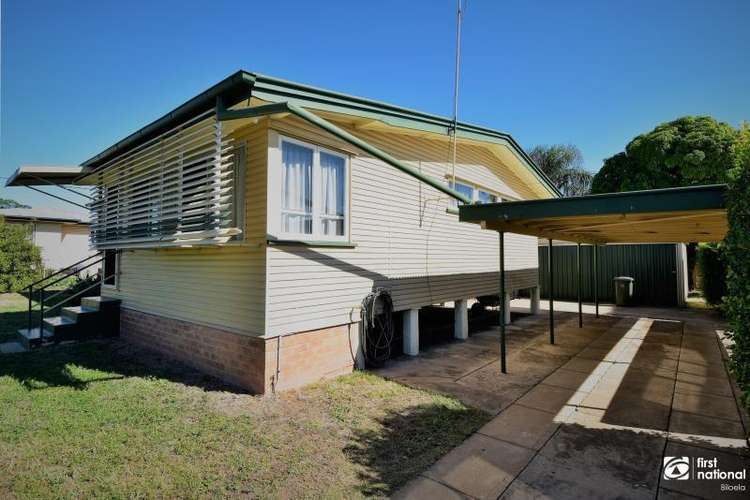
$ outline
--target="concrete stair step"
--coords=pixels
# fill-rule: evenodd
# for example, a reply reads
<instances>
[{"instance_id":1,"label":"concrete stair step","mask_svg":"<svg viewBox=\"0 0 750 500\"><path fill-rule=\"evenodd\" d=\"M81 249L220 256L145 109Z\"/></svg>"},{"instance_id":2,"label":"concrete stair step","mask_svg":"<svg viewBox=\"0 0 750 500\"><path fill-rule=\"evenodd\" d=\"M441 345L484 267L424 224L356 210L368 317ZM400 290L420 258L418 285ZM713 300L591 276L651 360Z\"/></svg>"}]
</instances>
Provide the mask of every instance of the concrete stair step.
<instances>
[{"instance_id":1,"label":"concrete stair step","mask_svg":"<svg viewBox=\"0 0 750 500\"><path fill-rule=\"evenodd\" d=\"M43 327L45 331L53 334L58 334L63 331L72 329L76 326L76 322L68 318L61 316L55 316L53 317L45 318L43 323Z\"/></svg>"},{"instance_id":2,"label":"concrete stair step","mask_svg":"<svg viewBox=\"0 0 750 500\"><path fill-rule=\"evenodd\" d=\"M44 332L39 328L37 327L30 330L25 328L18 330L16 338L21 345L28 350L40 346L45 343L54 341L54 335L48 332Z\"/></svg>"},{"instance_id":3,"label":"concrete stair step","mask_svg":"<svg viewBox=\"0 0 750 500\"><path fill-rule=\"evenodd\" d=\"M97 310L114 309L118 309L122 300L112 298L96 296L97 297L86 297L82 298L81 302L81 306L88 308Z\"/></svg>"},{"instance_id":4,"label":"concrete stair step","mask_svg":"<svg viewBox=\"0 0 750 500\"><path fill-rule=\"evenodd\" d=\"M72 307L65 307L61 309L61 315L73 321L79 321L83 320L92 319L98 316L100 311L97 309L84 306L76 306Z\"/></svg>"}]
</instances>

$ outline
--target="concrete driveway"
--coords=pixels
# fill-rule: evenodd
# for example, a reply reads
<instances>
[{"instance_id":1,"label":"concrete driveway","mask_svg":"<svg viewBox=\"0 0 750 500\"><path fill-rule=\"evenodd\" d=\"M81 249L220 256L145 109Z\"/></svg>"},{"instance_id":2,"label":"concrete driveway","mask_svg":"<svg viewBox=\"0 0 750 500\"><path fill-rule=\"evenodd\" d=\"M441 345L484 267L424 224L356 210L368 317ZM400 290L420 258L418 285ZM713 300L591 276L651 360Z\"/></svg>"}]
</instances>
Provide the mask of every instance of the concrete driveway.
<instances>
[{"instance_id":1,"label":"concrete driveway","mask_svg":"<svg viewBox=\"0 0 750 500\"><path fill-rule=\"evenodd\" d=\"M583 328L579 329L576 315L566 312L557 313L556 345L548 344L547 314L522 318L508 328L508 374L499 373L497 330L474 334L467 341L438 345L415 357L395 360L378 373L405 384L449 394L497 416L399 492L399 498L748 498L747 471L749 464L745 422L736 399L736 390L728 375L718 333L725 327L712 313L683 310L629 309L598 318L586 314Z\"/></svg>"}]
</instances>

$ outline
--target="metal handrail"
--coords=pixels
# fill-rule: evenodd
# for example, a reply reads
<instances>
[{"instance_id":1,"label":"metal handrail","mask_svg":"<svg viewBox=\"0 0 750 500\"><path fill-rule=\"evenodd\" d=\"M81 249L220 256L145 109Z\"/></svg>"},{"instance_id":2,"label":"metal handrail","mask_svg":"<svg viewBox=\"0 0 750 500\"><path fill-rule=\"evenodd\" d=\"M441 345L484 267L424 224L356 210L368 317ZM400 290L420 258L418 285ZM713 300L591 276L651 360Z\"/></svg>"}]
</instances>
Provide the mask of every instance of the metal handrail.
<instances>
[{"instance_id":1,"label":"metal handrail","mask_svg":"<svg viewBox=\"0 0 750 500\"><path fill-rule=\"evenodd\" d=\"M81 268L75 270L70 273L63 276L52 282L45 284L41 289L45 289L54 285L68 278L69 277L79 273L82 270L104 261L104 257L92 262Z\"/></svg>"},{"instance_id":2,"label":"metal handrail","mask_svg":"<svg viewBox=\"0 0 750 500\"><path fill-rule=\"evenodd\" d=\"M86 288L73 295L62 300L56 304L52 306L48 306L46 310L51 310L67 302L72 299L77 297L98 285L101 285L103 282L112 277L117 273L114 273L109 276L105 277ZM54 295L60 295L59 294Z\"/></svg>"},{"instance_id":3,"label":"metal handrail","mask_svg":"<svg viewBox=\"0 0 750 500\"><path fill-rule=\"evenodd\" d=\"M94 257L102 256L102 252L98 252L70 265L55 272L30 284L27 288L33 287L41 283L50 278L66 271ZM81 268L84 269L90 265L88 265Z\"/></svg>"},{"instance_id":4,"label":"metal handrail","mask_svg":"<svg viewBox=\"0 0 750 500\"><path fill-rule=\"evenodd\" d=\"M71 276L77 274L82 270L89 268L104 261L106 257L103 252L99 252L75 263L31 284L28 288L29 292L28 331L31 332L33 323L33 299L34 285L37 285L55 276L64 274L52 282L45 283L42 287L37 290L37 294L39 306L39 317L40 341L44 339L44 318L45 312L54 309L71 300L77 297L97 286L100 286L107 280L117 275L117 270L109 276L105 276L101 273L102 277L93 284L78 292L64 299L52 306L45 306L45 302L59 296L68 291L68 289L59 291L49 297L45 297L45 292L47 288L56 284ZM79 268L79 265L96 257L100 257L97 260L89 262L84 266Z\"/></svg>"}]
</instances>

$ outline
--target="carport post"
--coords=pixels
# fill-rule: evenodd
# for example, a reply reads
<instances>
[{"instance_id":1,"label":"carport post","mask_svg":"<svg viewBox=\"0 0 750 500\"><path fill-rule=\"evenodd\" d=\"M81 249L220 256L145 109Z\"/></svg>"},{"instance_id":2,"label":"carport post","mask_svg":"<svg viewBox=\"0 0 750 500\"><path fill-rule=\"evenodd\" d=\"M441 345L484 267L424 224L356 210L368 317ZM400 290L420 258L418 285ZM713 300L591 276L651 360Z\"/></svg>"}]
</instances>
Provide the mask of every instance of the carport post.
<instances>
[{"instance_id":1,"label":"carport post","mask_svg":"<svg viewBox=\"0 0 750 500\"><path fill-rule=\"evenodd\" d=\"M553 276L553 239L548 239L548 273L549 295L549 325L550 343L554 344L554 315L553 296L554 298L553 287L554 283Z\"/></svg>"},{"instance_id":2,"label":"carport post","mask_svg":"<svg viewBox=\"0 0 750 500\"><path fill-rule=\"evenodd\" d=\"M507 373L506 364L506 334L505 311L506 306L505 295L505 277L504 254L504 232L500 231L499 234L499 259L500 281L500 297L499 295L500 312L499 318L500 324L500 349L501 373Z\"/></svg>"},{"instance_id":3,"label":"carport post","mask_svg":"<svg viewBox=\"0 0 750 500\"><path fill-rule=\"evenodd\" d=\"M582 280L581 257L581 245L580 241L577 245L577 284L578 306L578 310L579 328L582 328L583 324L582 319Z\"/></svg>"},{"instance_id":4,"label":"carport post","mask_svg":"<svg viewBox=\"0 0 750 500\"><path fill-rule=\"evenodd\" d=\"M599 316L599 309L598 286L598 245L594 243L593 252L593 271L594 285L593 290L595 306L595 313L597 319Z\"/></svg>"}]
</instances>

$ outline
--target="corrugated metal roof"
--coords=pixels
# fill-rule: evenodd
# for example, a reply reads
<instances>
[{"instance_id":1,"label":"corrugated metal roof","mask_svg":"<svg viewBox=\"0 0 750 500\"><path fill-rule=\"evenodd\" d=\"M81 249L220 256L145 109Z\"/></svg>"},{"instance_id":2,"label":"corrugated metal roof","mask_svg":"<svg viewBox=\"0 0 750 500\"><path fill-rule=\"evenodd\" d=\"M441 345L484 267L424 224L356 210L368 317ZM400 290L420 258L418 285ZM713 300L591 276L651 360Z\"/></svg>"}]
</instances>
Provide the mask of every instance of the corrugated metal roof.
<instances>
[{"instance_id":1,"label":"corrugated metal roof","mask_svg":"<svg viewBox=\"0 0 750 500\"><path fill-rule=\"evenodd\" d=\"M710 242L723 240L728 228L725 204L726 185L708 185L613 193L566 198L518 201L478 205L459 205L459 221L480 223L487 229L567 241L598 244L609 243L655 243Z\"/></svg>"}]
</instances>

